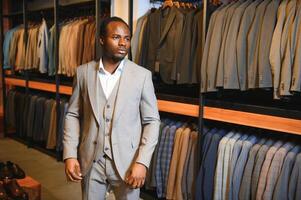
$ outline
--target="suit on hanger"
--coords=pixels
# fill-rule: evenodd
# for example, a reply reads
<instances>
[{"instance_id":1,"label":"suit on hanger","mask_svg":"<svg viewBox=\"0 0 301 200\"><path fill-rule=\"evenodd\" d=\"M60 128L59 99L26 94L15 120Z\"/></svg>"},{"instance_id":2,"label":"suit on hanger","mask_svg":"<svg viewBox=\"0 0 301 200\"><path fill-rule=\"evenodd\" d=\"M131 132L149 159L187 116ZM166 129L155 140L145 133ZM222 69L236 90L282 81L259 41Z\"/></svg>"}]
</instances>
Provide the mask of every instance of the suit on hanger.
<instances>
[{"instance_id":1,"label":"suit on hanger","mask_svg":"<svg viewBox=\"0 0 301 200\"><path fill-rule=\"evenodd\" d=\"M300 6L295 17L296 28L294 31L292 38L293 38L292 43L292 45L295 45L293 49L295 49L295 52L291 52L294 53L293 62L292 76L291 91L301 91L301 48L301 11Z\"/></svg>"},{"instance_id":2,"label":"suit on hanger","mask_svg":"<svg viewBox=\"0 0 301 200\"><path fill-rule=\"evenodd\" d=\"M276 184L275 189L273 193L273 200L280 200L287 199L289 198L288 193L289 195L289 185L290 177L293 167L297 154L299 153L301 149L300 146L295 146L286 156L278 179Z\"/></svg>"},{"instance_id":3,"label":"suit on hanger","mask_svg":"<svg viewBox=\"0 0 301 200\"><path fill-rule=\"evenodd\" d=\"M231 20L228 34L225 42L224 61L224 88L227 89L238 89L240 88L239 83L239 79L237 71L238 70L237 61L236 46L237 42L237 38L239 31L240 23L245 10L252 2L252 0L247 0L246 2L242 3L239 7L235 9L232 20Z\"/></svg>"},{"instance_id":4,"label":"suit on hanger","mask_svg":"<svg viewBox=\"0 0 301 200\"><path fill-rule=\"evenodd\" d=\"M251 199L251 182L253 169L255 165L255 159L259 149L266 141L265 137L264 139L263 137L257 144L253 145L249 151L249 152L246 163L243 170L242 180L241 180L239 188L239 199L243 199L247 200ZM238 165L238 169L235 170L240 170L244 162L243 161ZM246 143L246 149L248 149L248 143Z\"/></svg>"},{"instance_id":5,"label":"suit on hanger","mask_svg":"<svg viewBox=\"0 0 301 200\"><path fill-rule=\"evenodd\" d=\"M196 69L192 68L194 67L193 63L193 59L192 55L195 55L194 51L197 49L193 47L192 39L194 32L197 32L197 34L202 35L202 33L197 30L193 30L193 26L194 20L196 20L195 16L199 16L197 22L201 22L199 21L202 20L202 15L198 15L196 14L200 13L198 9L194 9L185 14L185 18L183 26L183 31L181 34L180 42L179 47L177 58L181 58L182 59L177 59L176 66L177 80L177 84L188 84L197 83L197 76ZM200 55L203 53L199 51Z\"/></svg>"},{"instance_id":6,"label":"suit on hanger","mask_svg":"<svg viewBox=\"0 0 301 200\"><path fill-rule=\"evenodd\" d=\"M268 5L271 1L272 0L264 0L256 9L256 13L251 27L248 34L248 38L247 42L248 48L248 72L247 70L248 76L248 88L257 88L258 86L258 61L259 53L260 37L259 37L262 31L262 24L265 12Z\"/></svg>"},{"instance_id":7,"label":"suit on hanger","mask_svg":"<svg viewBox=\"0 0 301 200\"><path fill-rule=\"evenodd\" d=\"M300 182L301 174L301 167L300 169L301 163L301 153L300 153L298 154L297 154L295 162L290 176L288 195L288 199L299 199L301 198L300 194L301 195L300 191L301 187L301 180Z\"/></svg>"},{"instance_id":8,"label":"suit on hanger","mask_svg":"<svg viewBox=\"0 0 301 200\"><path fill-rule=\"evenodd\" d=\"M232 199L239 199L239 191L242 184L241 185L241 181L243 177L243 171L244 173L246 162L247 164L248 157L250 150L257 140L257 137L255 136L251 136L244 141L243 140L242 148L238 158L234 169L233 174L232 182L230 183L232 188Z\"/></svg>"},{"instance_id":9,"label":"suit on hanger","mask_svg":"<svg viewBox=\"0 0 301 200\"><path fill-rule=\"evenodd\" d=\"M256 197L257 199L261 199L265 197L263 195L267 184L268 174L271 164L273 157L274 159L275 154L279 148L283 145L283 142L281 141L277 141L274 145L270 147L266 154L264 162L263 162L260 174L257 188Z\"/></svg>"},{"instance_id":10,"label":"suit on hanger","mask_svg":"<svg viewBox=\"0 0 301 200\"><path fill-rule=\"evenodd\" d=\"M226 184L226 199L233 199L232 194L233 187L232 186L232 180L234 179L238 179L237 174L234 174L234 170L239 156L241 152L243 143L248 137L248 135L244 134L235 142L233 149L233 150L229 167L229 171Z\"/></svg>"},{"instance_id":11,"label":"suit on hanger","mask_svg":"<svg viewBox=\"0 0 301 200\"><path fill-rule=\"evenodd\" d=\"M285 158L287 154L294 146L294 144L290 142L286 143L282 146L282 147L278 149L274 156L268 171L266 185L265 190L263 194L263 199L272 199L274 190L275 190L276 183L281 171L283 164Z\"/></svg>"},{"instance_id":12,"label":"suit on hanger","mask_svg":"<svg viewBox=\"0 0 301 200\"><path fill-rule=\"evenodd\" d=\"M223 166L226 155L226 154L225 150L230 139L235 136L234 132L230 131L220 142L218 148L218 152L217 161L214 178L214 187L213 198L216 199L221 199L224 197L222 196L223 190L223 183L224 171Z\"/></svg>"},{"instance_id":13,"label":"suit on hanger","mask_svg":"<svg viewBox=\"0 0 301 200\"><path fill-rule=\"evenodd\" d=\"M172 83L180 79L180 74L178 74L177 65L176 67L178 61L183 57L177 57L180 46L181 38L184 25L184 14L179 11L175 6L170 8L166 8L160 11L160 37L158 45L158 49L159 57L158 62L160 75L162 80L166 83ZM187 67L186 65L182 67Z\"/></svg>"},{"instance_id":14,"label":"suit on hanger","mask_svg":"<svg viewBox=\"0 0 301 200\"><path fill-rule=\"evenodd\" d=\"M196 195L196 199L203 199L210 200L213 198L214 186L214 178L216 165L217 161L219 144L222 138L223 137L224 137L227 132L225 130L221 129L216 132L212 137L212 139L205 158L204 159L200 173L203 172L201 178L198 182L202 183L200 184L196 184ZM200 191L200 194L197 192L198 191Z\"/></svg>"},{"instance_id":15,"label":"suit on hanger","mask_svg":"<svg viewBox=\"0 0 301 200\"><path fill-rule=\"evenodd\" d=\"M129 168L133 161L141 163L147 167L149 166L154 149L158 138L160 121L158 112L156 99L151 79L151 73L133 63L125 58L123 71L120 80L120 85L117 93L118 95L115 102L114 115L111 120L107 118L103 123L101 116L101 105L106 105L106 101L101 92L101 85L98 75L98 69L99 65L94 61L77 68L76 77L74 83L73 93L70 100L68 111L65 118L64 135L64 149L63 156L64 160L68 158L78 158L81 165L81 171L84 177L92 167L93 161L101 157L104 151L101 147L103 144L105 136L101 134L100 124L111 122L119 126L112 126L111 135L111 151L117 172L122 179L124 179ZM82 108L86 111L81 114ZM105 109L111 109L107 105ZM78 116L82 116L80 121ZM141 124L143 124L143 130Z\"/></svg>"},{"instance_id":16,"label":"suit on hanger","mask_svg":"<svg viewBox=\"0 0 301 200\"><path fill-rule=\"evenodd\" d=\"M239 79L240 90L244 91L247 90L248 86L247 80L248 72L248 47L247 43L248 33L251 27L256 11L256 7L263 1L261 0L256 0L253 2L246 8L241 20L241 21L237 38L236 46L237 60L237 67L238 67L237 71Z\"/></svg>"},{"instance_id":17,"label":"suit on hanger","mask_svg":"<svg viewBox=\"0 0 301 200\"><path fill-rule=\"evenodd\" d=\"M208 29L205 42L202 58L201 62L200 77L200 84L201 92L206 92L207 90L207 77L206 72L207 74L207 68L209 56L210 55L209 53L211 42L211 40L214 28L215 22L216 17L219 11L220 10L216 10L212 15L209 22Z\"/></svg>"},{"instance_id":18,"label":"suit on hanger","mask_svg":"<svg viewBox=\"0 0 301 200\"><path fill-rule=\"evenodd\" d=\"M227 11L225 17L223 33L220 53L218 59L218 65L216 75L216 87L223 87L225 82L228 83L228 81L229 80L225 79L224 74L225 68L224 70L225 59L226 43L226 39L228 35L230 28L230 24L234 15L235 10L241 5L243 1L241 0L242 1L237 1L232 4Z\"/></svg>"},{"instance_id":19,"label":"suit on hanger","mask_svg":"<svg viewBox=\"0 0 301 200\"><path fill-rule=\"evenodd\" d=\"M270 52L269 57L270 62L271 66L272 76L273 80L274 98L279 98L279 91L278 93L280 79L281 65L282 58L283 56L284 48L285 47L281 46L281 42L282 34L284 26L286 14L286 9L288 2L289 1L286 0L282 1L278 9L277 16L277 22L273 35Z\"/></svg>"},{"instance_id":20,"label":"suit on hanger","mask_svg":"<svg viewBox=\"0 0 301 200\"><path fill-rule=\"evenodd\" d=\"M256 194L258 186L259 178L260 180L260 175L263 163L265 159L267 152L274 143L275 142L271 139L269 139L262 145L258 151L258 152L255 159L255 163L252 174L251 185L251 199L254 200L256 199Z\"/></svg>"},{"instance_id":21,"label":"suit on hanger","mask_svg":"<svg viewBox=\"0 0 301 200\"><path fill-rule=\"evenodd\" d=\"M258 84L259 88L263 88L272 87L272 77L271 68L269 60L269 56L270 50L273 34L274 28L275 30L277 16L277 12L280 2L280 0L272 0L268 5L265 12L262 24L262 29L259 36L259 40L258 59Z\"/></svg>"},{"instance_id":22,"label":"suit on hanger","mask_svg":"<svg viewBox=\"0 0 301 200\"><path fill-rule=\"evenodd\" d=\"M294 20L296 12L297 2L296 0L291 0L286 8L290 10L287 14L286 19L287 17L284 27L282 38L282 45L284 45L285 50L284 50L282 63L281 67L280 82L279 94L282 96L287 96L292 95L289 90L290 90L292 74L292 67L291 69L292 63L292 54L293 48L292 50L293 44L289 41L291 41L292 31Z\"/></svg>"},{"instance_id":23,"label":"suit on hanger","mask_svg":"<svg viewBox=\"0 0 301 200\"><path fill-rule=\"evenodd\" d=\"M221 8L214 12L215 16L214 20L214 24L213 29L211 35L209 32L207 33L206 44L207 46L207 40L208 42L208 56L206 57L204 52L203 59L207 59L207 61L202 62L202 71L201 73L203 78L202 79L202 86L206 87L207 88L202 90L205 91L212 92L217 90L216 87L216 73L218 65L218 60L221 48L222 42L223 34L222 34L225 27L226 15L226 14L228 10L233 4L233 3L228 5ZM209 34L210 34L212 40L208 40Z\"/></svg>"}]
</instances>

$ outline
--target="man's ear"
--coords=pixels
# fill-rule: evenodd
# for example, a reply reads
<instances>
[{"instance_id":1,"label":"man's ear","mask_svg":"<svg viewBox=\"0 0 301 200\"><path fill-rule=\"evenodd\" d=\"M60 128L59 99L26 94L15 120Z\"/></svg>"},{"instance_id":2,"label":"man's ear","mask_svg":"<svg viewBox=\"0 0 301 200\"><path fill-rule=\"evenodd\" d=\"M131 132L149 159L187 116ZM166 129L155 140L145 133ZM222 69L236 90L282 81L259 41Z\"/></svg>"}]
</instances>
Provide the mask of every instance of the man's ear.
<instances>
[{"instance_id":1,"label":"man's ear","mask_svg":"<svg viewBox=\"0 0 301 200\"><path fill-rule=\"evenodd\" d=\"M104 42L103 38L101 36L99 40L101 45L103 46Z\"/></svg>"}]
</instances>

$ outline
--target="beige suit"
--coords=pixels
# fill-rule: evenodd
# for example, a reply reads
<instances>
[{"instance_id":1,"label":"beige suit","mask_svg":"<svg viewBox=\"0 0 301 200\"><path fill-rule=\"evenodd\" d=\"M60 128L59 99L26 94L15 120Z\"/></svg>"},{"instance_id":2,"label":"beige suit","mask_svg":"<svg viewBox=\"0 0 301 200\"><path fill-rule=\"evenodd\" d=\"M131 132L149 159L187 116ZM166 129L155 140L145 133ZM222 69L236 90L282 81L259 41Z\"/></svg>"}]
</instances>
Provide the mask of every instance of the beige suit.
<instances>
[{"instance_id":1,"label":"beige suit","mask_svg":"<svg viewBox=\"0 0 301 200\"><path fill-rule=\"evenodd\" d=\"M287 4L287 0L283 0L285 1L282 1L278 9L277 18L277 22L273 35L269 57L271 67L273 82L274 94L274 98L279 98L279 94L278 92L280 75L281 61L282 56L284 51L284 47L281 46L281 43L282 33L285 21L285 15Z\"/></svg>"},{"instance_id":2,"label":"beige suit","mask_svg":"<svg viewBox=\"0 0 301 200\"><path fill-rule=\"evenodd\" d=\"M112 125L111 136L111 141L113 160L120 177L124 179L128 170L133 162L138 162L148 167L158 139L160 121L157 107L157 103L151 78L150 72L128 60L125 60L123 71L120 80L120 84L116 100L113 117L111 120ZM105 103L100 96L102 87L98 77L98 63L94 61L78 67L73 89L73 92L65 118L64 137L63 139L64 149L63 159L72 158L78 158L81 165L82 174L85 176L91 168L93 161L98 159L99 146L103 141L98 140L102 138L100 124L101 115L100 110Z\"/></svg>"},{"instance_id":3,"label":"beige suit","mask_svg":"<svg viewBox=\"0 0 301 200\"><path fill-rule=\"evenodd\" d=\"M282 95L288 96L286 95L291 95L290 90L291 81L292 73L292 68L291 68L293 60L292 54L293 50L293 44L289 41L291 41L291 36L295 18L297 1L295 0L291 0L288 5L287 7L288 11L286 15L286 21L283 32L282 38L281 40L283 44L281 45L285 45L286 48L283 56L284 56L281 67L280 76L280 84L279 93L282 97Z\"/></svg>"}]
</instances>

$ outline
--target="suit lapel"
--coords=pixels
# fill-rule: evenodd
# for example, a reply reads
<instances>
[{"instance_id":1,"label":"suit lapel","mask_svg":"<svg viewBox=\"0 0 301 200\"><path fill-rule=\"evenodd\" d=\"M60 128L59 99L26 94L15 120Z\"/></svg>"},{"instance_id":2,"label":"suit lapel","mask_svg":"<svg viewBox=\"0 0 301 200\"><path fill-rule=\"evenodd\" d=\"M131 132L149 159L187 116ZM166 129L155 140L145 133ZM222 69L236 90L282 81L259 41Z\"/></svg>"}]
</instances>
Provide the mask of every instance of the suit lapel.
<instances>
[{"instance_id":1,"label":"suit lapel","mask_svg":"<svg viewBox=\"0 0 301 200\"><path fill-rule=\"evenodd\" d=\"M100 81L98 77L98 68L99 62L94 62L90 65L95 65L92 67L88 67L88 73L86 78L87 78L88 95L90 100L93 112L98 123L100 126L100 112L101 114L100 108L101 110L100 105L104 105L105 103L105 98L99 98L101 97L102 89Z\"/></svg>"},{"instance_id":2,"label":"suit lapel","mask_svg":"<svg viewBox=\"0 0 301 200\"><path fill-rule=\"evenodd\" d=\"M169 8L171 9L169 14L168 17L166 24L160 38L159 45L159 47L164 40L167 35L167 34L169 31L176 17L176 14L174 9L177 9L175 8ZM160 18L162 17L161 15ZM163 12L162 10L161 12ZM162 26L162 23L161 24Z\"/></svg>"},{"instance_id":3,"label":"suit lapel","mask_svg":"<svg viewBox=\"0 0 301 200\"><path fill-rule=\"evenodd\" d=\"M125 60L123 71L120 78L119 88L117 92L116 101L113 119L114 122L117 121L123 109L126 105L127 99L129 98L127 92L131 86L131 80L132 80L131 76L132 71L131 73L130 61L126 59Z\"/></svg>"}]
</instances>

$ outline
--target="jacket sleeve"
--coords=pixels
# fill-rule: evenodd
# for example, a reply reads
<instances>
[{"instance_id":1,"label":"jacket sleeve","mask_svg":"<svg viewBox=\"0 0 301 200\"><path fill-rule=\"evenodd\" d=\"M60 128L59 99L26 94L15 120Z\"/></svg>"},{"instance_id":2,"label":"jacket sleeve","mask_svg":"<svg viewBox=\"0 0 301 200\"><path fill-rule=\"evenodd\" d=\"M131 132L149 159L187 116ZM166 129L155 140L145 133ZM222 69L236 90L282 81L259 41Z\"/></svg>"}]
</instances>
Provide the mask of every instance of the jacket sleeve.
<instances>
[{"instance_id":1,"label":"jacket sleeve","mask_svg":"<svg viewBox=\"0 0 301 200\"><path fill-rule=\"evenodd\" d=\"M151 72L148 72L145 79L143 87L141 99L140 104L140 109L142 125L143 127L141 140L139 148L139 152L137 157L136 162L144 165L148 168L156 145L158 141L159 132L160 120L157 104L157 100L155 95Z\"/></svg>"},{"instance_id":2,"label":"jacket sleeve","mask_svg":"<svg viewBox=\"0 0 301 200\"><path fill-rule=\"evenodd\" d=\"M79 142L80 134L80 120L82 103L82 99L81 95L80 90L78 75L80 73L76 73L74 77L73 88L73 92L69 102L69 106L65 117L64 134L63 139L63 160L67 159L68 158L77 158L77 150Z\"/></svg>"}]
</instances>

